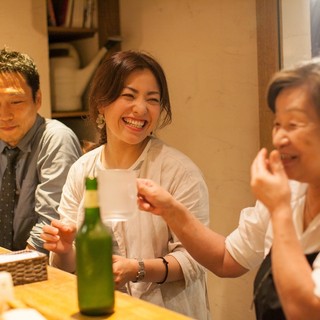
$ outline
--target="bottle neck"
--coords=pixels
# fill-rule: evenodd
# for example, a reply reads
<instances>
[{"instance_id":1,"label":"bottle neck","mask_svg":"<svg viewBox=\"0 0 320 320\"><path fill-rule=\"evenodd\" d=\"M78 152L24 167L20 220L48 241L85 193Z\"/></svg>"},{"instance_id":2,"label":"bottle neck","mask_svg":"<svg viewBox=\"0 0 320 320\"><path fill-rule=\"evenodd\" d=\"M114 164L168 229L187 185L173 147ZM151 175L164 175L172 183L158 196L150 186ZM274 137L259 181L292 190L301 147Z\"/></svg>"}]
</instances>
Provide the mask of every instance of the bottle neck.
<instances>
[{"instance_id":1,"label":"bottle neck","mask_svg":"<svg viewBox=\"0 0 320 320\"><path fill-rule=\"evenodd\" d=\"M99 208L98 199L98 195L97 190L86 190L85 193L85 201L84 206L86 209L89 208Z\"/></svg>"},{"instance_id":2,"label":"bottle neck","mask_svg":"<svg viewBox=\"0 0 320 320\"><path fill-rule=\"evenodd\" d=\"M100 218L100 212L98 202L98 195L97 190L86 190L85 195L85 201L84 205L85 209L85 221L93 223L99 220Z\"/></svg>"}]
</instances>

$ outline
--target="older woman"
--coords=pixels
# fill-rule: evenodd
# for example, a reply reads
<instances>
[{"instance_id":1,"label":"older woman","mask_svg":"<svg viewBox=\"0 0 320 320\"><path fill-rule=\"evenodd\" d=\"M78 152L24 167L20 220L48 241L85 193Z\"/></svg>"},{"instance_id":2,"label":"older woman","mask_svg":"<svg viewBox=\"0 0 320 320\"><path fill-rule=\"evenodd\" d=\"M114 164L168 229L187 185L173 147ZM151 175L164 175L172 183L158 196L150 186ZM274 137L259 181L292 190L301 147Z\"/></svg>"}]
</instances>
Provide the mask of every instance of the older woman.
<instances>
[{"instance_id":1,"label":"older woman","mask_svg":"<svg viewBox=\"0 0 320 320\"><path fill-rule=\"evenodd\" d=\"M268 105L276 113L273 132L273 142L275 149L268 158L265 148L259 152L252 166L252 188L259 201L254 208L247 208L242 211L238 228L225 238L203 226L191 216L186 208L153 182L148 180L138 180L140 208L162 216L194 258L217 275L224 277L236 277L261 264L255 280L255 302L257 319L319 319L320 311L320 281L319 277L320 263L320 100L320 60L313 60L288 70L278 72L271 81L268 92Z\"/></svg>"},{"instance_id":2,"label":"older woman","mask_svg":"<svg viewBox=\"0 0 320 320\"><path fill-rule=\"evenodd\" d=\"M156 129L171 122L171 109L167 84L164 72L156 60L147 54L133 51L122 51L114 54L103 61L97 70L91 84L90 95L90 112L100 131L100 146L88 152L71 167L65 186L58 211L61 215L77 221L78 226L83 222L85 181L86 176L97 176L97 171L109 168L121 168L134 170L138 177L149 178L159 183L170 193L185 204L200 223L208 224L208 192L200 170L189 158L177 150L165 144L154 136ZM134 296L198 319L208 319L210 315L207 297L205 269L194 260L161 218L145 213L140 213L125 222L109 222L114 240L113 270L116 287L126 291ZM52 251L51 258L52 265L74 273L75 267L73 240L76 226L66 226L63 219L44 227L42 237L46 242L43 247Z\"/></svg>"}]
</instances>

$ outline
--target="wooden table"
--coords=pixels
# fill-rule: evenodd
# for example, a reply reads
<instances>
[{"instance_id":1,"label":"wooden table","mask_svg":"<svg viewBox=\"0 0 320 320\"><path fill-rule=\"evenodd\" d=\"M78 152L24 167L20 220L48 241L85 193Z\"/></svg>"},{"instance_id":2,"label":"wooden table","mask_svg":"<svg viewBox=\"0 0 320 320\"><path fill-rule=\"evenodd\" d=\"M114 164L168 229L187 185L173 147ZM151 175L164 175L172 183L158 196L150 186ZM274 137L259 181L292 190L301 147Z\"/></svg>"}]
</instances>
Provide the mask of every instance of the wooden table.
<instances>
[{"instance_id":1,"label":"wooden table","mask_svg":"<svg viewBox=\"0 0 320 320\"><path fill-rule=\"evenodd\" d=\"M19 300L29 307L38 311L49 320L85 319L92 319L127 320L148 319L155 320L159 319L186 320L190 318L166 309L117 291L115 291L115 312L107 316L90 317L83 315L79 312L77 300L77 289L76 276L52 267L48 266L48 280L22 285L15 286L14 290L15 298ZM0 253L7 252L2 248L0 248Z\"/></svg>"}]
</instances>

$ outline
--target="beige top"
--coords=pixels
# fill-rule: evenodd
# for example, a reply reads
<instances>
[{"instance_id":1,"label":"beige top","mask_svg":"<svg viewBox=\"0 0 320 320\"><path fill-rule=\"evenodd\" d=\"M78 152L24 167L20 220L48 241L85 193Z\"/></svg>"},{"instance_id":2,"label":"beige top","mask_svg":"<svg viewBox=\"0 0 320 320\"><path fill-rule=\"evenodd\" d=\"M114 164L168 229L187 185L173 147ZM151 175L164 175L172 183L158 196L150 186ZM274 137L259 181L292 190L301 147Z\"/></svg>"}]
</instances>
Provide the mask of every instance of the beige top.
<instances>
[{"instance_id":1,"label":"beige top","mask_svg":"<svg viewBox=\"0 0 320 320\"><path fill-rule=\"evenodd\" d=\"M181 266L184 276L184 281L169 282L161 285L146 282L128 283L132 295L145 300L197 319L210 319L209 305L207 297L206 272L189 254L161 217L145 212L137 212L128 222L114 222L110 224L116 244L116 250L123 256L130 258L152 259L169 254L174 256ZM209 218L208 191L201 172L197 166L185 155L173 148L166 145L156 138L152 138L139 158L131 168L137 171L137 177L151 179L169 191L177 200L181 202L205 225L209 225ZM83 203L84 199L84 180L86 176L97 176L97 170L103 170L100 159L103 145L81 157L71 168L64 188L59 210L62 214L66 214L77 221L78 228L83 221L84 211Z\"/></svg>"}]
</instances>

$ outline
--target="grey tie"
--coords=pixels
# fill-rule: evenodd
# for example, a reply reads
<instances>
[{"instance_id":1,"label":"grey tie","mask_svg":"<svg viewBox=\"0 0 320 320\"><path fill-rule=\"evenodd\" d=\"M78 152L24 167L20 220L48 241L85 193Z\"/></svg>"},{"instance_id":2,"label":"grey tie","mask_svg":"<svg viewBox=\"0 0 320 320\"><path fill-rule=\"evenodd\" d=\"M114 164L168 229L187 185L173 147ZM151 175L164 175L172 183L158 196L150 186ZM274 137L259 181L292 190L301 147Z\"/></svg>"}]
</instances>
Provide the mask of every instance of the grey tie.
<instances>
[{"instance_id":1,"label":"grey tie","mask_svg":"<svg viewBox=\"0 0 320 320\"><path fill-rule=\"evenodd\" d=\"M13 226L14 208L16 188L16 181L15 166L17 157L19 153L19 149L17 148L11 149L6 146L5 151L7 158L7 166L3 176L2 181L0 193L0 246L8 249L12 249L13 235Z\"/></svg>"}]
</instances>

